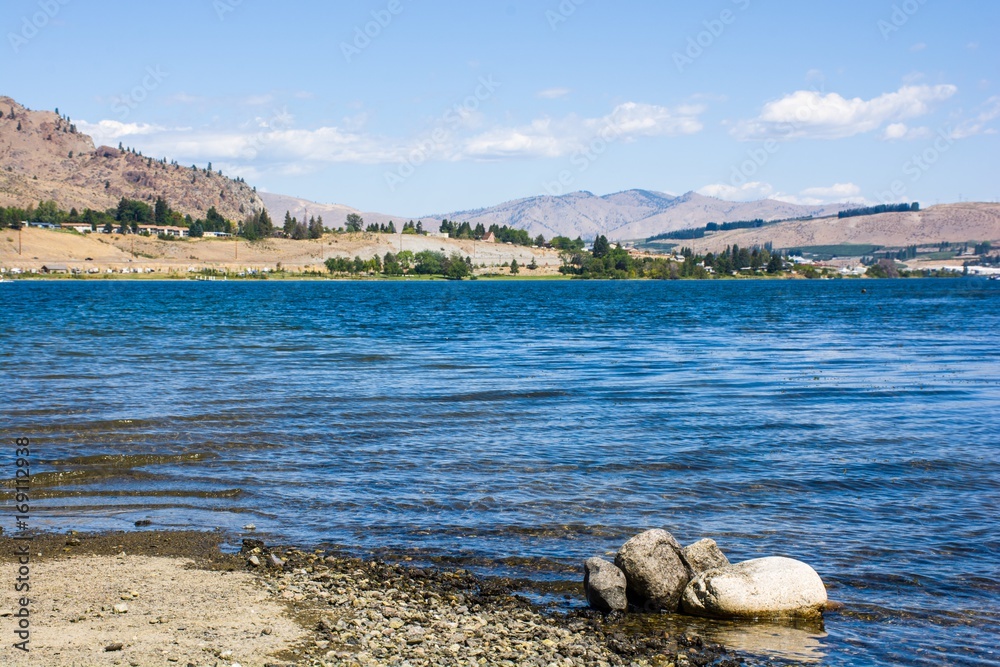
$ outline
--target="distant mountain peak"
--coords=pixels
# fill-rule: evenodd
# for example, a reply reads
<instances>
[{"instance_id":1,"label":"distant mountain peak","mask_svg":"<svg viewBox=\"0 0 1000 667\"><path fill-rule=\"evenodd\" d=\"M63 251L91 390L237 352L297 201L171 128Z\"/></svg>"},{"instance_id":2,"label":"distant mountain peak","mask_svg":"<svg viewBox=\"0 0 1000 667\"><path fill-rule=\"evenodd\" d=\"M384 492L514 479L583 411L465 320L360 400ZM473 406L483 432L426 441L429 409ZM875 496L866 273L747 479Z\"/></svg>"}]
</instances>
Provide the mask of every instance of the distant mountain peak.
<instances>
[{"instance_id":1,"label":"distant mountain peak","mask_svg":"<svg viewBox=\"0 0 1000 667\"><path fill-rule=\"evenodd\" d=\"M731 202L689 191L679 196L643 189L631 189L598 197L589 191L578 191L559 196L543 195L510 201L496 206L432 216L437 221L445 218L489 226L493 224L513 226L550 237L558 235L591 238L604 234L614 240L640 239L667 232L703 226L710 222L728 222L756 219L771 220L800 217L833 215L848 206L843 204L824 206L800 206L772 200L749 202Z\"/></svg>"}]
</instances>

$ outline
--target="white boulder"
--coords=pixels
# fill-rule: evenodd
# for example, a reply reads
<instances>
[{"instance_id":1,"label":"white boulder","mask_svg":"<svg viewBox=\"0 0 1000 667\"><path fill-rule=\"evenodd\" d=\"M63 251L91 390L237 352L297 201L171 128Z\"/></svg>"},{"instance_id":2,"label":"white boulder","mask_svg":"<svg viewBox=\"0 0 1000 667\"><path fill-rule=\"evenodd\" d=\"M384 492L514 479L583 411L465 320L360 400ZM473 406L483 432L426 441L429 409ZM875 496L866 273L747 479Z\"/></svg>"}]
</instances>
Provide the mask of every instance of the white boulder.
<instances>
[{"instance_id":1,"label":"white boulder","mask_svg":"<svg viewBox=\"0 0 1000 667\"><path fill-rule=\"evenodd\" d=\"M807 616L819 614L827 601L826 588L818 574L812 567L800 561L782 557L767 557L748 561L706 571L695 577L682 592L681 609L686 614L717 619L778 616Z\"/></svg>"}]
</instances>

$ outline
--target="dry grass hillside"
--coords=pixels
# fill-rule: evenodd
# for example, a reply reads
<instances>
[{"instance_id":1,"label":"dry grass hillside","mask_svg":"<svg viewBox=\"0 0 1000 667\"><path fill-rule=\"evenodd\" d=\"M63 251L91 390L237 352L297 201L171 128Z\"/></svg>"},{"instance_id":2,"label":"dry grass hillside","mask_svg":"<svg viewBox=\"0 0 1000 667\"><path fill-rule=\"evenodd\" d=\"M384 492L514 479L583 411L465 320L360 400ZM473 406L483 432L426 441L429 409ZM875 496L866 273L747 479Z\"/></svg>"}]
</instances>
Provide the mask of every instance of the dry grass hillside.
<instances>
[{"instance_id":1,"label":"dry grass hillside","mask_svg":"<svg viewBox=\"0 0 1000 667\"><path fill-rule=\"evenodd\" d=\"M318 240L302 241L275 238L250 243L245 240L203 238L166 241L144 236L94 233L83 235L73 232L27 228L20 231L10 229L0 230L0 267L28 272L57 264L84 273L94 270L99 275L106 275L109 269L120 274L122 269L151 270L157 274L185 275L205 269L234 272L282 268L294 272L325 271L324 260L333 257L369 259L402 249L413 252L430 251L469 256L482 272L503 273L514 258L522 266L527 266L533 259L540 268L529 275L549 275L557 273L562 263L558 251L424 236L361 233L357 234L328 234Z\"/></svg>"},{"instance_id":2,"label":"dry grass hillside","mask_svg":"<svg viewBox=\"0 0 1000 667\"><path fill-rule=\"evenodd\" d=\"M695 240L677 242L698 252L716 252L734 244L742 247L761 246L769 242L776 248L790 248L847 244L869 244L890 247L903 247L913 245L933 245L943 242L957 243L990 241L995 243L1000 241L1000 205L987 203L963 203L935 206L918 212L890 213L841 219L833 218L786 222L760 228L723 232Z\"/></svg>"},{"instance_id":3,"label":"dry grass hillside","mask_svg":"<svg viewBox=\"0 0 1000 667\"><path fill-rule=\"evenodd\" d=\"M54 200L63 210L91 208L102 211L116 206L121 197L153 203L159 195L164 197L175 210L200 218L213 205L227 219L242 220L250 213L264 208L263 202L250 186L219 175L178 165L165 164L154 159L108 147L95 148L92 138L77 131L70 122L53 112L29 110L8 97L0 97L0 202L0 206L28 207L42 200Z\"/></svg>"}]
</instances>

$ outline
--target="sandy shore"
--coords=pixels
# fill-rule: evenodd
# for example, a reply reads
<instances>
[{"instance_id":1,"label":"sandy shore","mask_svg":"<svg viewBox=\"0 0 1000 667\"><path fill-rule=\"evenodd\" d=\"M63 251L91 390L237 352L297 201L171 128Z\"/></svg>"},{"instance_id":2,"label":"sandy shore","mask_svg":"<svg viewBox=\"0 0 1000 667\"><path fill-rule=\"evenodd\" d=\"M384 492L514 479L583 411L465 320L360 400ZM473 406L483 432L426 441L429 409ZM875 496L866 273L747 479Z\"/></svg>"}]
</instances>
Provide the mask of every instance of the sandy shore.
<instances>
[{"instance_id":1,"label":"sandy shore","mask_svg":"<svg viewBox=\"0 0 1000 667\"><path fill-rule=\"evenodd\" d=\"M478 578L463 570L426 570L317 552L267 547L261 542L246 542L240 555L220 552L221 533L149 532L98 535L52 535L35 537L31 543L30 654L14 648L19 603L9 585L0 599L0 664L57 667L76 665L227 665L512 665L716 665L730 667L745 663L688 631L669 631L640 617L605 617L590 612L546 613L516 594L516 586L508 580ZM0 536L0 572L13 582L17 572L15 549L22 543Z\"/></svg>"}]
</instances>

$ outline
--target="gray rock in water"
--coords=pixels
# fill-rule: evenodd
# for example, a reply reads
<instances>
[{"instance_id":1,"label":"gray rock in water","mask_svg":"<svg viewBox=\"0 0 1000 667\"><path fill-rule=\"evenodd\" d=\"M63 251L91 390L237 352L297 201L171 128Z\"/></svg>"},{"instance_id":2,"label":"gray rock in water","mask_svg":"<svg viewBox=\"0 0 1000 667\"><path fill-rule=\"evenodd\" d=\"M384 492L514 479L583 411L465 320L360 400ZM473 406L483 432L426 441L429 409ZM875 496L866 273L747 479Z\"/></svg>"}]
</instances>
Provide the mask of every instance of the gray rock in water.
<instances>
[{"instance_id":1,"label":"gray rock in water","mask_svg":"<svg viewBox=\"0 0 1000 667\"><path fill-rule=\"evenodd\" d=\"M707 571L694 578L684 590L681 608L684 613L699 616L719 619L770 616L810 616L819 614L827 601L826 587L814 569L801 561L780 557L756 559Z\"/></svg>"},{"instance_id":2,"label":"gray rock in water","mask_svg":"<svg viewBox=\"0 0 1000 667\"><path fill-rule=\"evenodd\" d=\"M682 548L668 531L656 529L644 532L632 538L623 545L616 556L615 563L626 575L628 597L630 604L647 611L676 611L685 587L691 578L691 573L681 556Z\"/></svg>"},{"instance_id":3,"label":"gray rock in water","mask_svg":"<svg viewBox=\"0 0 1000 667\"><path fill-rule=\"evenodd\" d=\"M603 559L594 557L586 561L584 568L584 590L589 604L593 608L603 612L608 612L616 610L625 611L628 605L626 589L627 583L625 574L615 565Z\"/></svg>"},{"instance_id":4,"label":"gray rock in water","mask_svg":"<svg viewBox=\"0 0 1000 667\"><path fill-rule=\"evenodd\" d=\"M694 577L708 570L729 566L730 562L720 549L715 541L711 539L703 539L682 549L682 556Z\"/></svg>"}]
</instances>

